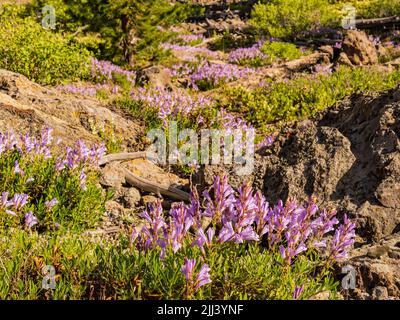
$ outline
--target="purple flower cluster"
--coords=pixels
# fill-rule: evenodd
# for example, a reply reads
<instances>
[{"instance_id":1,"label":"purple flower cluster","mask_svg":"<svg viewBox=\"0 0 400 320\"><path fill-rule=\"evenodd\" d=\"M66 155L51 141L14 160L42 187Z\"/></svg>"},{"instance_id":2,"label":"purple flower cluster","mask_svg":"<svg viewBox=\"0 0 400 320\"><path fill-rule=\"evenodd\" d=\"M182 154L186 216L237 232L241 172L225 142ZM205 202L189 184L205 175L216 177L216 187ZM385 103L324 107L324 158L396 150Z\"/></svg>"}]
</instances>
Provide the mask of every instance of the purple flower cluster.
<instances>
[{"instance_id":1,"label":"purple flower cluster","mask_svg":"<svg viewBox=\"0 0 400 320\"><path fill-rule=\"evenodd\" d=\"M304 284L300 286L296 286L294 291L293 294L293 300L298 300L304 289Z\"/></svg>"},{"instance_id":2,"label":"purple flower cluster","mask_svg":"<svg viewBox=\"0 0 400 320\"><path fill-rule=\"evenodd\" d=\"M198 90L200 86L204 85L207 87L216 87L216 86L243 78L254 72L254 70L250 68L243 68L233 64L219 64L207 62L200 64L196 71L189 76L190 81L189 85L193 88Z\"/></svg>"},{"instance_id":3,"label":"purple flower cluster","mask_svg":"<svg viewBox=\"0 0 400 320\"><path fill-rule=\"evenodd\" d=\"M169 68L169 72L172 77L178 77L176 78L186 77L195 72L195 66L192 65L187 63L177 63L179 64L174 64L170 70Z\"/></svg>"},{"instance_id":4,"label":"purple flower cluster","mask_svg":"<svg viewBox=\"0 0 400 320\"><path fill-rule=\"evenodd\" d=\"M58 86L57 89L58 90L64 93L69 93L82 95L86 96L90 96L92 97L97 95L98 91L103 90L109 91L110 92L114 94L118 93L118 86L114 85L105 84L83 85L79 85L79 86L72 84L62 86Z\"/></svg>"},{"instance_id":5,"label":"purple flower cluster","mask_svg":"<svg viewBox=\"0 0 400 320\"><path fill-rule=\"evenodd\" d=\"M24 216L25 220L25 226L30 229L35 225L38 223L37 217L30 211Z\"/></svg>"},{"instance_id":6,"label":"purple flower cluster","mask_svg":"<svg viewBox=\"0 0 400 320\"><path fill-rule=\"evenodd\" d=\"M54 157L51 152L53 137L51 128L46 128L41 133L39 137L30 136L29 134L17 136L13 131L9 131L4 134L0 133L0 157L9 157L8 153L17 152L21 154L21 160L33 161L34 157L41 156L47 159ZM76 148L67 147L64 155L57 158L55 162L55 168L58 173L66 168L70 170L80 170L79 180L82 188L86 189L86 170L88 166L97 165L99 160L105 155L106 151L104 144L94 145L90 148L82 141L78 141ZM15 193L10 200L8 192L2 192L0 202L0 211L4 210L7 214L15 216L28 204L29 195ZM25 215L26 226L30 228L37 223L36 217L31 212ZM19 160L14 162L13 173L16 175L25 176L25 171L21 168ZM58 200L55 198L44 203L48 211L58 204ZM34 181L34 177L28 177L25 183Z\"/></svg>"},{"instance_id":7,"label":"purple flower cluster","mask_svg":"<svg viewBox=\"0 0 400 320\"><path fill-rule=\"evenodd\" d=\"M340 259L347 258L348 252L347 248L354 243L355 233L355 223L348 219L347 214L344 217L344 222L335 232L331 246L330 252L329 259L336 260Z\"/></svg>"},{"instance_id":8,"label":"purple flower cluster","mask_svg":"<svg viewBox=\"0 0 400 320\"><path fill-rule=\"evenodd\" d=\"M136 229L132 236L132 240L139 250L147 250L151 248L161 248L161 257L165 257L167 247L172 248L173 252L177 252L185 243L200 247L203 252L214 244L220 244L231 242L239 244L248 241L260 241L263 237L268 242L268 246L279 251L284 262L289 265L296 256L306 251L325 247L329 259L333 261L345 257L348 250L355 240L354 225L345 215L344 224L337 229L333 239L329 245L326 238L327 234L333 231L339 222L336 217L336 211L319 210L318 206L311 200L303 206L293 201L288 201L285 206L281 200L272 208L260 191L254 192L250 184L246 183L236 193L229 184L226 176L222 177L216 176L211 190L204 191L205 209L201 209L199 198L196 193L192 193L190 205L179 204L172 207L169 213L169 218L164 218L161 203L151 207L143 215L147 223L140 231ZM212 221L205 229L202 222L205 217Z\"/></svg>"},{"instance_id":9,"label":"purple flower cluster","mask_svg":"<svg viewBox=\"0 0 400 320\"><path fill-rule=\"evenodd\" d=\"M263 60L268 58L268 55L264 54L260 49L262 47L263 43L264 42L259 42L254 45L248 48L240 48L236 49L229 54L228 60L230 63L241 64L247 61L252 60L258 59Z\"/></svg>"},{"instance_id":10,"label":"purple flower cluster","mask_svg":"<svg viewBox=\"0 0 400 320\"><path fill-rule=\"evenodd\" d=\"M114 78L113 74L117 74L125 76L128 81L134 84L136 80L136 73L133 71L129 71L124 69L119 66L115 65L108 61L98 60L92 57L91 62L91 74L93 79L100 82L112 81Z\"/></svg>"},{"instance_id":11,"label":"purple flower cluster","mask_svg":"<svg viewBox=\"0 0 400 320\"><path fill-rule=\"evenodd\" d=\"M48 201L45 202L45 204L46 208L50 210L51 209L57 205L59 203L57 198L53 198L52 200Z\"/></svg>"},{"instance_id":12,"label":"purple flower cluster","mask_svg":"<svg viewBox=\"0 0 400 320\"><path fill-rule=\"evenodd\" d=\"M4 134L0 132L0 156L4 153L10 151L16 150L22 153L31 153L37 155L43 155L46 159L51 157L50 145L53 140L52 133L53 130L50 128L45 128L42 132L39 138L29 136L28 134L18 136L11 130ZM14 173L23 175L24 173L19 166L18 160L14 165Z\"/></svg>"},{"instance_id":13,"label":"purple flower cluster","mask_svg":"<svg viewBox=\"0 0 400 320\"><path fill-rule=\"evenodd\" d=\"M227 110L223 109L222 109L218 111L217 117L217 121L222 127L224 129L229 133L231 130L240 129L245 132L249 130L254 128L243 119L239 117L237 117L225 111Z\"/></svg>"},{"instance_id":14,"label":"purple flower cluster","mask_svg":"<svg viewBox=\"0 0 400 320\"><path fill-rule=\"evenodd\" d=\"M314 73L316 74L331 75L333 72L332 65L325 65L319 64L314 67Z\"/></svg>"},{"instance_id":15,"label":"purple flower cluster","mask_svg":"<svg viewBox=\"0 0 400 320\"><path fill-rule=\"evenodd\" d=\"M201 108L207 107L212 105L213 101L212 99L199 95L191 95L183 91L169 91L165 89L157 88L159 89L148 89L140 88L132 92L131 97L132 100L144 103L158 111L159 118L163 120L165 126L166 125L168 118L177 116L178 115L190 115L192 112Z\"/></svg>"},{"instance_id":16,"label":"purple flower cluster","mask_svg":"<svg viewBox=\"0 0 400 320\"><path fill-rule=\"evenodd\" d=\"M262 149L266 147L270 146L275 142L276 136L274 135L268 135L270 136L266 136L261 142L256 145L256 148L257 150Z\"/></svg>"},{"instance_id":17,"label":"purple flower cluster","mask_svg":"<svg viewBox=\"0 0 400 320\"><path fill-rule=\"evenodd\" d=\"M0 205L0 209L4 209L6 213L10 215L16 216L16 210L17 212L21 209L28 203L29 196L26 194L14 194L14 195L9 201L8 199L9 193L7 192L2 192ZM11 207L13 210L7 209Z\"/></svg>"},{"instance_id":18,"label":"purple flower cluster","mask_svg":"<svg viewBox=\"0 0 400 320\"><path fill-rule=\"evenodd\" d=\"M342 42L336 42L333 47L333 48L338 49L342 49Z\"/></svg>"},{"instance_id":19,"label":"purple flower cluster","mask_svg":"<svg viewBox=\"0 0 400 320\"><path fill-rule=\"evenodd\" d=\"M97 165L98 161L106 154L106 148L104 144L94 145L90 148L82 141L78 140L75 148L70 147L66 147L66 154L62 157L58 157L56 163L56 167L57 171L61 171L67 167L68 169L72 170L83 167L86 165ZM81 182L86 176L81 174Z\"/></svg>"}]
</instances>

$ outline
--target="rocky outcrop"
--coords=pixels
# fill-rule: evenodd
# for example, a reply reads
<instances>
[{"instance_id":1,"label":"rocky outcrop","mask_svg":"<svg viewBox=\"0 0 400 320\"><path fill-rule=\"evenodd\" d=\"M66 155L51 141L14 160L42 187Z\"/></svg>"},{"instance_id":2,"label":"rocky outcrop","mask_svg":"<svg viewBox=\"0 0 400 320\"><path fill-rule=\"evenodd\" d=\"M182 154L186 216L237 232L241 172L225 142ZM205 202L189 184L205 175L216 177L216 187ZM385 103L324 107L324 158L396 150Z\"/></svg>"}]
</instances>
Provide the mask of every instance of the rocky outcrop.
<instances>
[{"instance_id":1,"label":"rocky outcrop","mask_svg":"<svg viewBox=\"0 0 400 320\"><path fill-rule=\"evenodd\" d=\"M291 197L304 200L313 194L324 205L337 207L343 212L347 212L357 219L359 234L367 241L376 241L399 230L400 224L399 190L400 176L400 88L383 93L369 96L353 96L346 102L322 112L314 120L301 122L293 127L284 129L275 145L259 160L262 176L256 179L269 198L274 201Z\"/></svg>"},{"instance_id":2,"label":"rocky outcrop","mask_svg":"<svg viewBox=\"0 0 400 320\"><path fill-rule=\"evenodd\" d=\"M350 97L347 101L323 111L314 119L300 122L283 128L272 146L260 151L256 156L254 173L247 177L237 176L231 167L207 166L198 173L198 180L208 185L215 174L228 173L231 184L237 187L246 179L250 179L256 188L261 189L271 203L275 203L280 199L294 198L304 202L311 196L315 197L322 207L337 207L340 214L347 213L357 220L357 230L363 242L373 242L400 231L400 184L400 88L373 95L357 95Z\"/></svg>"},{"instance_id":3,"label":"rocky outcrop","mask_svg":"<svg viewBox=\"0 0 400 320\"><path fill-rule=\"evenodd\" d=\"M111 106L106 103L102 103L97 100L87 97L69 94L62 94L55 89L42 87L19 74L4 70L0 70L0 132L12 128L17 131L33 133L39 131L44 127L53 127L55 136L61 137L65 144L70 144L79 139L87 141L100 141L98 131L112 133L122 141L123 146L130 147L136 146L141 129L137 123L125 118L116 111L111 110Z\"/></svg>"}]
</instances>

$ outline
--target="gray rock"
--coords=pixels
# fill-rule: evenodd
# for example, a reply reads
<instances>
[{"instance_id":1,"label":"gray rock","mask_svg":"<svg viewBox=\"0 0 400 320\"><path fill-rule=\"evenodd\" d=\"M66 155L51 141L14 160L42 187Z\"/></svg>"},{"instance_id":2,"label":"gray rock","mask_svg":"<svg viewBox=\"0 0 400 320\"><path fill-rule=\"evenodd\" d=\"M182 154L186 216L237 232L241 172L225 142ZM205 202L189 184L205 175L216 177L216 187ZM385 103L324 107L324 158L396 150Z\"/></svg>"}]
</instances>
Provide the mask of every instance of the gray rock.
<instances>
[{"instance_id":1,"label":"gray rock","mask_svg":"<svg viewBox=\"0 0 400 320\"><path fill-rule=\"evenodd\" d=\"M141 199L141 195L138 189L132 187L130 188L126 188L126 189L123 195L123 200L126 205L127 208L133 208L139 203Z\"/></svg>"}]
</instances>

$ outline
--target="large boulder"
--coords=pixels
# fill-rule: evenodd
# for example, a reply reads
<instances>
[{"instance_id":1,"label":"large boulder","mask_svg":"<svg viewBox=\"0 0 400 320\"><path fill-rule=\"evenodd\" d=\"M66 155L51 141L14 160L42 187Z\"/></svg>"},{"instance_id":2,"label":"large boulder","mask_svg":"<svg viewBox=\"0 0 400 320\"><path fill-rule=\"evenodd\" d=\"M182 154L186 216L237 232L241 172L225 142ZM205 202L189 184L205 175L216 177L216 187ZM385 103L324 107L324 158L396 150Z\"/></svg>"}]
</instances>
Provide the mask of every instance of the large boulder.
<instances>
[{"instance_id":1,"label":"large boulder","mask_svg":"<svg viewBox=\"0 0 400 320\"><path fill-rule=\"evenodd\" d=\"M343 42L342 47L343 53L347 56L349 60L352 64L357 66L362 65L372 65L378 63L378 55L377 50L374 44L372 43L364 32L356 30L349 30L346 34L345 38Z\"/></svg>"}]
</instances>

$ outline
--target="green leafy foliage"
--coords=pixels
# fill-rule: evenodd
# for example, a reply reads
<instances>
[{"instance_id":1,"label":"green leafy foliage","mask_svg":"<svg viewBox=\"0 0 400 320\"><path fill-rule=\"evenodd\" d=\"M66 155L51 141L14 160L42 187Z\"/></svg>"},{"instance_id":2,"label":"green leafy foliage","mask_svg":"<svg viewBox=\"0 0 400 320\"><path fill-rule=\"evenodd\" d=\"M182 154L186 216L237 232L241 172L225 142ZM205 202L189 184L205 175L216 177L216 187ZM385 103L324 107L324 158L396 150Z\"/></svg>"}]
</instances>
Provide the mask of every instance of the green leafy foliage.
<instances>
[{"instance_id":1,"label":"green leafy foliage","mask_svg":"<svg viewBox=\"0 0 400 320\"><path fill-rule=\"evenodd\" d=\"M160 260L158 251L154 250L145 255L131 249L128 238L121 236L119 245L113 245L107 242L73 234L63 236L55 234L48 236L16 230L6 232L2 230L0 237L7 237L7 241L0 241L0 254L2 258L2 279L0 283L0 299L175 299L185 299L185 279L180 270L186 254L201 262L203 258L199 249L188 247L187 251L174 255L169 253L165 260ZM279 254L250 245L247 249L243 246L233 244L222 247L216 247L208 253L207 260L211 269L212 285L202 287L193 298L202 299L292 299L293 290L297 285L306 284L300 299L306 299L324 290L330 290L334 299L337 286L327 272L319 273L319 277L310 277L318 264L318 258L314 256L313 260L301 259L287 269L279 266ZM51 292L41 288L44 275L41 269L46 265L55 266L56 276L56 289Z\"/></svg>"},{"instance_id":2,"label":"green leafy foliage","mask_svg":"<svg viewBox=\"0 0 400 320\"><path fill-rule=\"evenodd\" d=\"M88 44L90 49L99 48L99 57L119 64L128 63L142 67L168 57L168 53L159 48L159 44L168 40L175 33L171 32L159 32L158 26L167 28L173 24L184 21L184 19L201 11L200 7L182 3L176 3L172 5L166 0L100 0L86 1L84 6L81 1L69 0L34 0L27 8L27 13L36 16L41 16L40 11L46 5L52 5L56 9L57 19L57 30L70 32L79 35L84 32L83 36L78 37L77 41ZM138 39L132 44L133 38Z\"/></svg>"},{"instance_id":3,"label":"green leafy foliage","mask_svg":"<svg viewBox=\"0 0 400 320\"><path fill-rule=\"evenodd\" d=\"M271 1L262 1L254 6L252 13L252 18L250 22L260 33L279 38L287 38L295 36L301 32L316 29L322 26L330 25L338 20L338 16L331 9L327 0L310 0L306 1L300 0L273 0Z\"/></svg>"},{"instance_id":4,"label":"green leafy foliage","mask_svg":"<svg viewBox=\"0 0 400 320\"><path fill-rule=\"evenodd\" d=\"M271 62L277 59L288 60L292 60L300 58L303 54L300 49L296 47L297 46L291 43L279 42L274 42L276 41L272 42L267 42L261 47L261 51L269 56L269 58Z\"/></svg>"},{"instance_id":5,"label":"green leafy foliage","mask_svg":"<svg viewBox=\"0 0 400 320\"><path fill-rule=\"evenodd\" d=\"M229 89L223 93L222 104L230 110L244 114L244 118L259 128L263 128L265 125L279 121L289 121L299 119L310 116L330 106L343 99L350 94L370 90L381 90L391 88L400 82L400 72L398 71L388 74L382 73L381 71L372 69L351 69L346 67L342 67L331 75L316 75L312 77L304 77L285 82L271 83L262 88L251 91L240 87Z\"/></svg>"},{"instance_id":6,"label":"green leafy foliage","mask_svg":"<svg viewBox=\"0 0 400 320\"><path fill-rule=\"evenodd\" d=\"M89 75L89 65L90 53L85 49L78 45L71 42L68 37L64 37L49 30L43 29L41 25L29 18L23 19L15 17L11 18L4 18L0 14L0 67L12 71L20 73L37 82L43 84L57 84L67 81L73 81L81 79L86 79Z\"/></svg>"}]
</instances>

